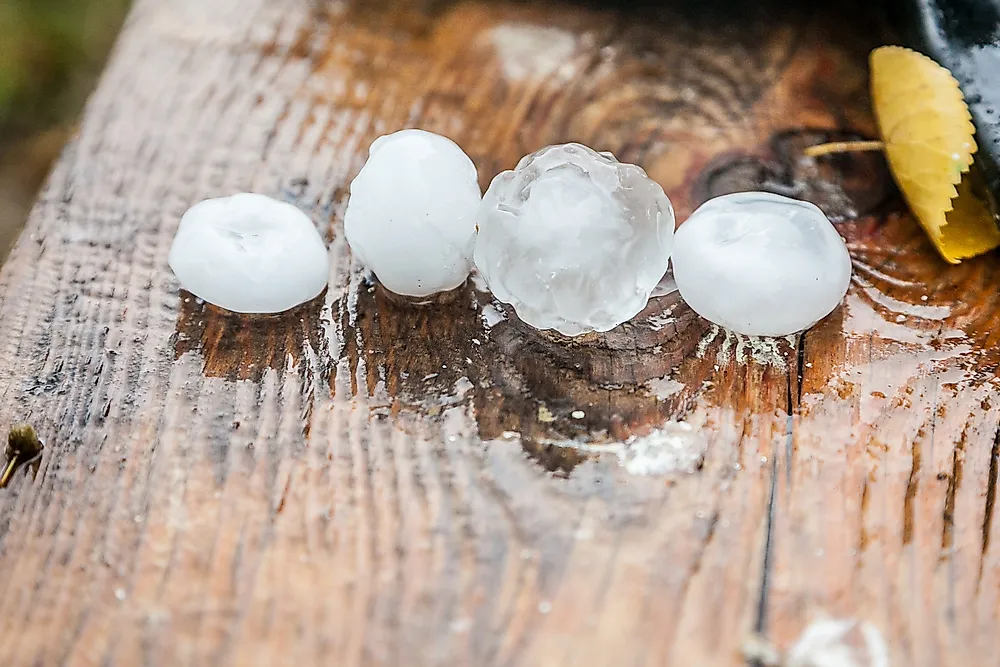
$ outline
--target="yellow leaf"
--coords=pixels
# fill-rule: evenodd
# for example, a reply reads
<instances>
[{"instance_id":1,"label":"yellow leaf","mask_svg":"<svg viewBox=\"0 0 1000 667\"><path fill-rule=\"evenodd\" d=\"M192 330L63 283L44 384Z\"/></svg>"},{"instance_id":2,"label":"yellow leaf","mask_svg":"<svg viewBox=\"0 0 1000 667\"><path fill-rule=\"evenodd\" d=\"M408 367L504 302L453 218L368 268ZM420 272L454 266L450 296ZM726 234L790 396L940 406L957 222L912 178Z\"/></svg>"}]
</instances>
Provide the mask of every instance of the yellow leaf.
<instances>
[{"instance_id":1,"label":"yellow leaf","mask_svg":"<svg viewBox=\"0 0 1000 667\"><path fill-rule=\"evenodd\" d=\"M953 263L981 254L1000 246L1000 231L994 221L994 217L983 195L985 187L977 170L974 168L966 173L957 187L958 195L953 201L953 209L947 213L947 224L941 230L941 239L937 246L946 260Z\"/></svg>"},{"instance_id":2,"label":"yellow leaf","mask_svg":"<svg viewBox=\"0 0 1000 667\"><path fill-rule=\"evenodd\" d=\"M870 55L871 87L875 112L888 162L899 187L915 215L943 257L952 264L1000 245L1000 234L986 206L976 207L977 199L969 194L964 195L957 212L950 215L963 175L968 172L977 148L973 136L975 131L969 111L957 82L949 71L922 54L901 47L888 46L875 49Z\"/></svg>"}]
</instances>

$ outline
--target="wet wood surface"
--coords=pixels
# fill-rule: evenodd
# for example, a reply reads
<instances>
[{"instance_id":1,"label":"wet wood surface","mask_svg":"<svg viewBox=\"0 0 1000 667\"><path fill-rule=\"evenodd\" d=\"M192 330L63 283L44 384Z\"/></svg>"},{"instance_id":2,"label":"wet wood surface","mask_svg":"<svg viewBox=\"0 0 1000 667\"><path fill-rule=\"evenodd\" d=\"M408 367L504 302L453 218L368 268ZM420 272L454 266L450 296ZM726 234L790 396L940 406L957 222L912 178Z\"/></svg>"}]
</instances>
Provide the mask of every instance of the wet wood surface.
<instances>
[{"instance_id":1,"label":"wet wood surface","mask_svg":"<svg viewBox=\"0 0 1000 667\"><path fill-rule=\"evenodd\" d=\"M802 147L833 138L874 136L867 89L866 53L892 37L861 9L751 6L716 15L711 2L608 10L599 3L249 0L138 1L77 135L64 150L0 279L0 422L31 422L47 444L37 477L20 474L0 496L0 662L5 665L745 665L786 650L825 617L863 621L845 640L872 654L853 665L876 665L881 641L895 666L989 665L1000 655L1000 544L995 517L1000 391L996 377L1000 271L993 256L950 267L938 259L903 206L880 155L801 158ZM489 296L470 284L430 307L401 303L366 281L342 236L348 185L376 135L413 126L444 133L463 145L478 165L482 183L544 144L577 140L641 165L667 189L682 221L698 203L715 194L759 187L815 201L835 220L851 248L856 277L842 307L800 338L743 340L712 328L673 296L655 300L636 320L606 335L566 342L496 317ZM181 213L196 200L244 190L261 192L300 205L326 234L333 258L330 290L319 300L277 318L237 317L209 308L181 290L165 259Z\"/></svg>"}]
</instances>

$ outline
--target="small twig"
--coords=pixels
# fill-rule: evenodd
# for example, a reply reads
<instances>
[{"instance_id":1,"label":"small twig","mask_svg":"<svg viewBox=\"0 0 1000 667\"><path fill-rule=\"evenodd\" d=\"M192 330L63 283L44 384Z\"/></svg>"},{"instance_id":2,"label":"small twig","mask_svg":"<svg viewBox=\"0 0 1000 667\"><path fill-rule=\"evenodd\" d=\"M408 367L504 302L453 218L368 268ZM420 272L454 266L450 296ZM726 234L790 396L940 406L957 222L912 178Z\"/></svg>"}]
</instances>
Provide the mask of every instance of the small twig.
<instances>
[{"instance_id":1,"label":"small twig","mask_svg":"<svg viewBox=\"0 0 1000 667\"><path fill-rule=\"evenodd\" d=\"M16 453L8 459L5 464L1 474L0 475L0 489L6 488L11 478L21 463L20 458Z\"/></svg>"},{"instance_id":2,"label":"small twig","mask_svg":"<svg viewBox=\"0 0 1000 667\"><path fill-rule=\"evenodd\" d=\"M816 157L828 154L850 152L873 151L880 151L884 149L884 142L875 140L867 141L855 141L833 142L815 145L809 147L804 150L804 154L809 157Z\"/></svg>"}]
</instances>

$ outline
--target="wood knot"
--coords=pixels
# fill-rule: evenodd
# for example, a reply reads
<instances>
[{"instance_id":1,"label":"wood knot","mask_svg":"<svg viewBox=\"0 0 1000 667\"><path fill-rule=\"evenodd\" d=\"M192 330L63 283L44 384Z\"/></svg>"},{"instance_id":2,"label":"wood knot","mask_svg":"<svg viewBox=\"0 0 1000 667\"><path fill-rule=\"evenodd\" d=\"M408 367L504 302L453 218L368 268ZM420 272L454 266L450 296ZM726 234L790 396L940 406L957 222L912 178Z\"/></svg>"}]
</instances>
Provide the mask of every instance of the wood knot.
<instances>
[{"instance_id":1,"label":"wood knot","mask_svg":"<svg viewBox=\"0 0 1000 667\"><path fill-rule=\"evenodd\" d=\"M834 222L848 221L876 214L904 209L882 153L874 152L831 154L813 158L805 156L804 151L808 146L837 141L854 141L868 138L856 133L815 129L800 129L781 132L772 137L767 148L759 154L730 154L716 160L704 170L694 186L695 199L702 202L715 197L736 192L760 190L811 202L816 205Z\"/></svg>"}]
</instances>

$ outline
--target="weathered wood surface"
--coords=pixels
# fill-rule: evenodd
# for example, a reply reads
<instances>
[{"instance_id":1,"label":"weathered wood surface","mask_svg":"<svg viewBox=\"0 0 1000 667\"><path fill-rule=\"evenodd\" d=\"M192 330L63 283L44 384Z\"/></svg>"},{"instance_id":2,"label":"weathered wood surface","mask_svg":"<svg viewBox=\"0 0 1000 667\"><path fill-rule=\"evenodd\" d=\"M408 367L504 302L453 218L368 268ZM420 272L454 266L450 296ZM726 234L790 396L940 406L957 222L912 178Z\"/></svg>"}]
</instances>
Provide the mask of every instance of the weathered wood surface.
<instances>
[{"instance_id":1,"label":"weathered wood surface","mask_svg":"<svg viewBox=\"0 0 1000 667\"><path fill-rule=\"evenodd\" d=\"M590 5L501 2L309 2L305 0L146 0L138 2L77 136L65 150L0 278L0 421L31 421L48 444L38 477L20 476L0 496L0 662L5 665L740 665L753 632L784 648L822 615L867 620L885 638L894 665L997 665L1000 552L994 515L1000 394L996 378L1000 271L993 256L949 268L937 259L902 205L879 155L802 160L801 147L833 136L873 134L866 87L866 53L888 37L861 9L772 12L757 3L725 18L666 6L618 12ZM566 346L508 320L488 330L479 316L489 297L469 286L436 307L412 308L366 286L344 243L341 224L348 186L375 135L409 126L444 132L468 148L483 181L543 144L577 139L641 164L667 188L682 219L708 195L756 186L792 192L824 205L850 243L857 274L844 306L800 339L767 344L726 338L668 297L618 332ZM330 291L318 302L277 318L235 318L197 304L169 273L165 256L180 215L191 202L249 189L295 202L327 233L335 260ZM635 476L614 457L556 444L616 441L647 434L672 418L693 424L676 453L701 459L689 472Z\"/></svg>"}]
</instances>

